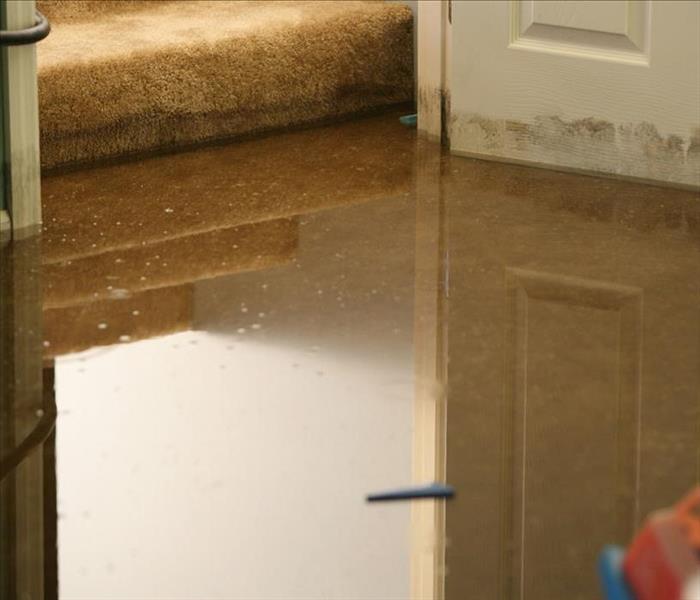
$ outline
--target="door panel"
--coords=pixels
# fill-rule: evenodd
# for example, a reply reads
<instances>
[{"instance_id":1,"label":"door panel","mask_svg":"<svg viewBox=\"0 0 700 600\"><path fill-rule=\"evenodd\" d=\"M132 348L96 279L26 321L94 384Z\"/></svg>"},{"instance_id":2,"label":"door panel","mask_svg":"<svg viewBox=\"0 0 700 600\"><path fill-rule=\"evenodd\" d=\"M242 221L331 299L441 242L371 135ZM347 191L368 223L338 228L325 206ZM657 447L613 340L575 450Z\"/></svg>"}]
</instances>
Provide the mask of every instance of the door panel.
<instances>
[{"instance_id":1,"label":"door panel","mask_svg":"<svg viewBox=\"0 0 700 600\"><path fill-rule=\"evenodd\" d=\"M565 2L544 2L540 0L527 0L520 3L523 8L530 11L533 23L590 31L597 31L618 34L626 33L627 16L626 3L622 2L603 2L587 0L569 0Z\"/></svg>"},{"instance_id":2,"label":"door panel","mask_svg":"<svg viewBox=\"0 0 700 600\"><path fill-rule=\"evenodd\" d=\"M670 0L661 2L641 1L496 0L488 1L453 2L452 14L450 143L453 153L486 156L586 171L597 171L700 187L700 55L697 44L697 32L700 28L700 3Z\"/></svg>"},{"instance_id":3,"label":"door panel","mask_svg":"<svg viewBox=\"0 0 700 600\"><path fill-rule=\"evenodd\" d=\"M647 30L650 22L650 6L648 2L627 3L614 1L576 2L566 2L534 0L523 0L511 7L512 30L510 47L528 50L536 50L558 54L570 54L649 65Z\"/></svg>"}]
</instances>

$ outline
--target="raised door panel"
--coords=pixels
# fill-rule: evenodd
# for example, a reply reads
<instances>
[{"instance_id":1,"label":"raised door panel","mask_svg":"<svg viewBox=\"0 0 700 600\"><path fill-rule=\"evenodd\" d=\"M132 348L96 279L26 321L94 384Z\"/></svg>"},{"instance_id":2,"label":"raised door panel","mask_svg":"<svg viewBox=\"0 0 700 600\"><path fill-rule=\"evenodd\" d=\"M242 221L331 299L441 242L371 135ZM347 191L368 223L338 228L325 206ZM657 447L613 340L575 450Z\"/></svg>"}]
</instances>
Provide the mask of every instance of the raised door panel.
<instances>
[{"instance_id":1,"label":"raised door panel","mask_svg":"<svg viewBox=\"0 0 700 600\"><path fill-rule=\"evenodd\" d=\"M524 0L512 4L510 14L512 33L509 47L513 49L536 50L564 55L597 58L624 63L648 64L648 29L651 17L650 4L643 0L625 1L563 1Z\"/></svg>"},{"instance_id":2,"label":"raised door panel","mask_svg":"<svg viewBox=\"0 0 700 600\"><path fill-rule=\"evenodd\" d=\"M631 4L625 0L602 1L598 0L527 0L522 2L523 8L529 9L533 23L560 27L619 34L624 34L626 30L628 8Z\"/></svg>"}]
</instances>

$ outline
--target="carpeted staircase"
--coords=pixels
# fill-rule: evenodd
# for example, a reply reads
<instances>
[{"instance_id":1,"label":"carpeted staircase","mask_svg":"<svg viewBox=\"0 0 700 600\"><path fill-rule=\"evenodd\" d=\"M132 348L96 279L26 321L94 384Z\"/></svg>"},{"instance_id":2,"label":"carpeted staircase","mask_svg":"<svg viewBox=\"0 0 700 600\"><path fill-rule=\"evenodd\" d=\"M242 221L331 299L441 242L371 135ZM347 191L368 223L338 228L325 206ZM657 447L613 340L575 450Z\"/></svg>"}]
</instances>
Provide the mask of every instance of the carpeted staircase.
<instances>
[{"instance_id":1,"label":"carpeted staircase","mask_svg":"<svg viewBox=\"0 0 700 600\"><path fill-rule=\"evenodd\" d=\"M411 100L413 91L412 14L405 5L375 1L275 1L64 0L39 0L36 5L52 21L52 34L38 46L39 90L42 167L50 168L91 163L107 159L156 152L344 117Z\"/></svg>"}]
</instances>

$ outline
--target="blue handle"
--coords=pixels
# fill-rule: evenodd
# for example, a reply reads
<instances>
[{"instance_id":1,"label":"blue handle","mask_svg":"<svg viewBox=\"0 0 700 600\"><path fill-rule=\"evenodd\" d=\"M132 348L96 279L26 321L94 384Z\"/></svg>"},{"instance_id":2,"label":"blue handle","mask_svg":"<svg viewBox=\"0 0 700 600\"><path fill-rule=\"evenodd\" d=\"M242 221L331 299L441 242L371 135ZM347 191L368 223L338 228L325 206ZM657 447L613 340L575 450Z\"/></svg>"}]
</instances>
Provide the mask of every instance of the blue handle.
<instances>
[{"instance_id":1,"label":"blue handle","mask_svg":"<svg viewBox=\"0 0 700 600\"><path fill-rule=\"evenodd\" d=\"M408 127L417 127L417 114L412 114L410 115L406 115L399 118L400 123Z\"/></svg>"},{"instance_id":2,"label":"blue handle","mask_svg":"<svg viewBox=\"0 0 700 600\"><path fill-rule=\"evenodd\" d=\"M598 564L598 569L602 587L606 600L635 600L625 580L622 565L624 558L624 551L620 548L616 546L606 546L600 554Z\"/></svg>"},{"instance_id":3,"label":"blue handle","mask_svg":"<svg viewBox=\"0 0 700 600\"><path fill-rule=\"evenodd\" d=\"M396 490L367 495L367 502L394 501L417 499L444 498L449 499L455 495L454 487L436 482L428 485L402 488Z\"/></svg>"}]
</instances>

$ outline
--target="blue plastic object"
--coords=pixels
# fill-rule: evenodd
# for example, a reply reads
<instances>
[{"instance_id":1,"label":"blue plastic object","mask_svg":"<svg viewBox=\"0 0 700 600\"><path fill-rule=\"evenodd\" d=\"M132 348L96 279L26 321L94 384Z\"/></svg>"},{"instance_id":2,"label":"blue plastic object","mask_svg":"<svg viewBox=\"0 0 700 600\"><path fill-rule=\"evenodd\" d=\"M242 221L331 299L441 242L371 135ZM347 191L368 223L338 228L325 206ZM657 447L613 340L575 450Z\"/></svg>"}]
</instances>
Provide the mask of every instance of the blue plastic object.
<instances>
[{"instance_id":1,"label":"blue plastic object","mask_svg":"<svg viewBox=\"0 0 700 600\"><path fill-rule=\"evenodd\" d=\"M399 121L404 125L410 127L416 127L417 125L417 114L412 114L410 115L400 116Z\"/></svg>"},{"instance_id":2,"label":"blue plastic object","mask_svg":"<svg viewBox=\"0 0 700 600\"><path fill-rule=\"evenodd\" d=\"M367 502L392 501L419 499L442 498L448 499L453 497L455 493L454 487L436 482L428 485L412 487L402 488L396 490L367 495Z\"/></svg>"},{"instance_id":3,"label":"blue plastic object","mask_svg":"<svg viewBox=\"0 0 700 600\"><path fill-rule=\"evenodd\" d=\"M624 558L624 550L616 546L606 546L600 554L598 562L598 570L605 599L608 600L634 600L634 597L624 577L622 566Z\"/></svg>"}]
</instances>

